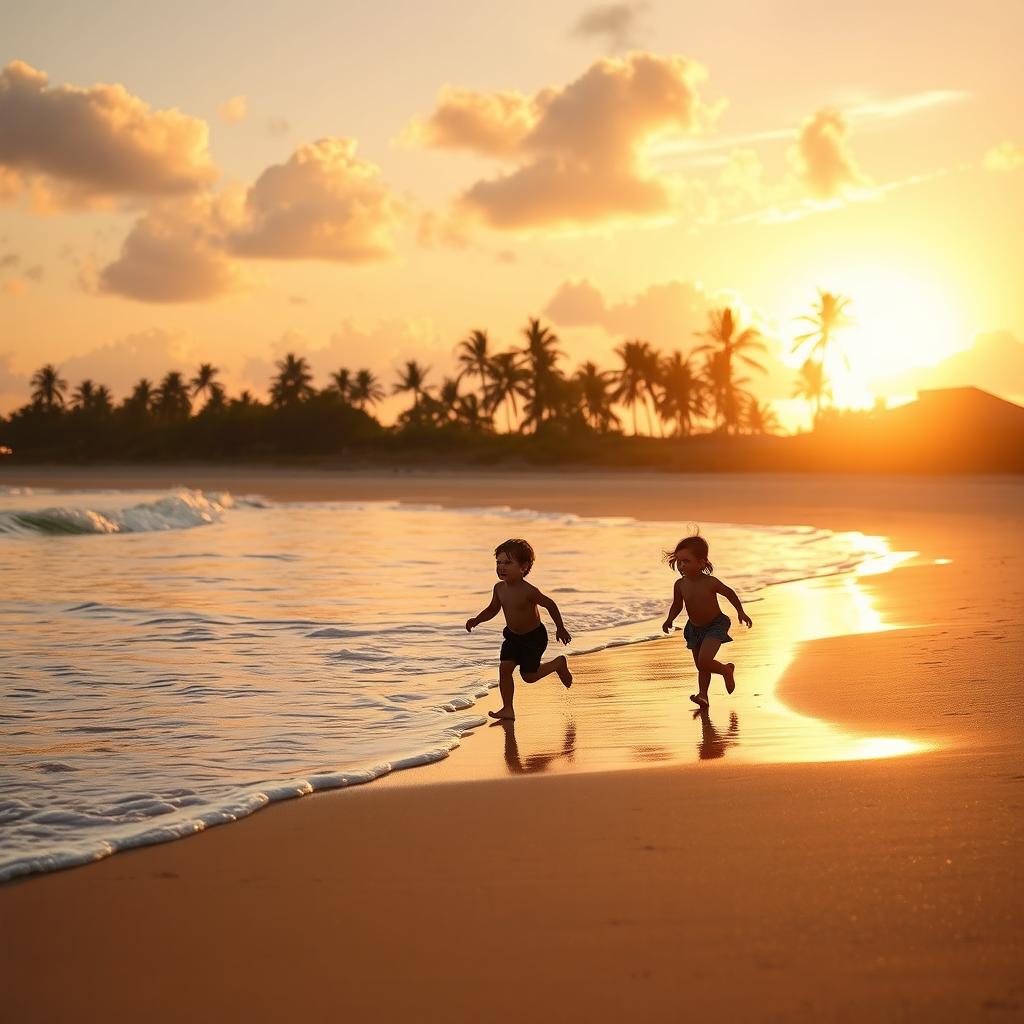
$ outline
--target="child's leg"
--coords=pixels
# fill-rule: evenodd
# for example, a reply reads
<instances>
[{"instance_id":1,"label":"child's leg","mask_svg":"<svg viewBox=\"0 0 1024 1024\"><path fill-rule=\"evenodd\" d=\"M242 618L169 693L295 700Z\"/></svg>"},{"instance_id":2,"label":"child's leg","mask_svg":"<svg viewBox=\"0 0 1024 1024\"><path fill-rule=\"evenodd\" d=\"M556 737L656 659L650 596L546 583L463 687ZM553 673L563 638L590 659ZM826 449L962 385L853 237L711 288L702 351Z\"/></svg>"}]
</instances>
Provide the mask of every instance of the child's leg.
<instances>
[{"instance_id":1,"label":"child's leg","mask_svg":"<svg viewBox=\"0 0 1024 1024\"><path fill-rule=\"evenodd\" d=\"M529 672L522 670L521 674L524 681L532 683L552 673L557 673L563 684L568 689L571 685L574 677L568 667L567 659L563 654L548 662L541 663L535 671Z\"/></svg>"},{"instance_id":2,"label":"child's leg","mask_svg":"<svg viewBox=\"0 0 1024 1024\"><path fill-rule=\"evenodd\" d=\"M698 671L698 693L689 698L695 703L702 707L708 707L708 693L712 673L711 666L715 661L715 657L722 642L716 638L708 636L703 641L699 650L696 654L695 660Z\"/></svg>"},{"instance_id":3,"label":"child's leg","mask_svg":"<svg viewBox=\"0 0 1024 1024\"><path fill-rule=\"evenodd\" d=\"M488 712L489 716L493 718L514 720L515 716L513 707L514 689L514 680L513 673L516 663L512 661L500 661L499 666L499 690L502 700L502 707L496 712Z\"/></svg>"},{"instance_id":4,"label":"child's leg","mask_svg":"<svg viewBox=\"0 0 1024 1024\"><path fill-rule=\"evenodd\" d=\"M723 675L727 693L732 694L735 689L735 681L734 676L735 664L731 662L727 663L723 663L717 660L712 660L709 665L709 669L712 674ZM699 672L699 651L692 651L694 662Z\"/></svg>"}]
</instances>

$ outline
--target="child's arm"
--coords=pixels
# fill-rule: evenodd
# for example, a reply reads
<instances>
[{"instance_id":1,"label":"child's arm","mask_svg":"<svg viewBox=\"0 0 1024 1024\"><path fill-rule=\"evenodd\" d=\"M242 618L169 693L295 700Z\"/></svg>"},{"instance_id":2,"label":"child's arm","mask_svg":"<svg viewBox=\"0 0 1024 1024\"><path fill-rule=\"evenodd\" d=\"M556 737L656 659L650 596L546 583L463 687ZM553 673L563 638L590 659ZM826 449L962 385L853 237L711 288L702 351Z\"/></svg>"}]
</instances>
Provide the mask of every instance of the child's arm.
<instances>
[{"instance_id":1,"label":"child's arm","mask_svg":"<svg viewBox=\"0 0 1024 1024\"><path fill-rule=\"evenodd\" d=\"M493 589L491 602L483 611L476 616L467 620L465 627L468 633L481 623L489 620L496 616L501 607L500 601L498 596L497 589L499 584L495 584Z\"/></svg>"},{"instance_id":2,"label":"child's arm","mask_svg":"<svg viewBox=\"0 0 1024 1024\"><path fill-rule=\"evenodd\" d=\"M666 619L662 626L663 632L667 634L671 632L674 621L682 609L683 605L682 588L681 590L682 579L676 581L673 590L673 599Z\"/></svg>"},{"instance_id":3,"label":"child's arm","mask_svg":"<svg viewBox=\"0 0 1024 1024\"><path fill-rule=\"evenodd\" d=\"M743 609L741 602L734 590L723 583L715 577L710 577L715 591L725 597L736 609L739 621L745 624L748 628L752 627L752 621Z\"/></svg>"},{"instance_id":4,"label":"child's arm","mask_svg":"<svg viewBox=\"0 0 1024 1024\"><path fill-rule=\"evenodd\" d=\"M548 611L556 627L556 639L565 644L570 643L572 638L565 628L560 612L554 600L546 596L537 588L533 586L533 596L536 604Z\"/></svg>"}]
</instances>

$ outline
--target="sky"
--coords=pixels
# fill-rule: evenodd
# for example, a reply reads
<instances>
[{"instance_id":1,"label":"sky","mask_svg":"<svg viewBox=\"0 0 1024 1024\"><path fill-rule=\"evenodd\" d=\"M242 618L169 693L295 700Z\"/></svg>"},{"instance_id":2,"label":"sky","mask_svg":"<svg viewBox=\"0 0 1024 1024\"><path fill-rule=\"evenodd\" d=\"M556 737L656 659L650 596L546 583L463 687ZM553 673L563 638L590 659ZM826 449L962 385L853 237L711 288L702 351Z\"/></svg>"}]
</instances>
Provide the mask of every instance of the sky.
<instances>
[{"instance_id":1,"label":"sky","mask_svg":"<svg viewBox=\"0 0 1024 1024\"><path fill-rule=\"evenodd\" d=\"M751 373L750 387L791 429L806 422L807 404L793 400L797 338L822 289L848 297L851 317L830 367L836 404L854 406L911 398L918 388L971 385L1024 401L1024 118L1024 73L1013 44L1024 36L1024 5L1013 0L833 2L726 0L719 3L408 2L76 3L39 1L0 14L0 412L25 403L33 371L53 362L73 387L86 376L126 395L135 380L213 361L230 393L264 393L276 361L289 351L307 357L321 386L340 367L369 368L390 384L407 358L427 364L433 384L455 371L454 348L473 329L485 329L497 351L518 344L528 317L539 317L557 333L570 367L588 358L613 368L615 347L632 337L688 354L712 310L729 304L767 339L766 373Z\"/></svg>"}]
</instances>

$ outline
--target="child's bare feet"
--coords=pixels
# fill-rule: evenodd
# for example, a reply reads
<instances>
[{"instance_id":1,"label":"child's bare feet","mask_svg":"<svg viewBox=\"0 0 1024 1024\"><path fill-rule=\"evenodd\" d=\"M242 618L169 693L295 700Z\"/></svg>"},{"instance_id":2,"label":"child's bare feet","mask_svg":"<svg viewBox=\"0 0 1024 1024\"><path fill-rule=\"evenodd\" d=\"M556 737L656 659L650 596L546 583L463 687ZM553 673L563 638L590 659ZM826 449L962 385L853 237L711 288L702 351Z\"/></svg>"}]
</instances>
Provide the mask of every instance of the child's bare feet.
<instances>
[{"instance_id":1,"label":"child's bare feet","mask_svg":"<svg viewBox=\"0 0 1024 1024\"><path fill-rule=\"evenodd\" d=\"M701 708L706 709L709 707L709 702L707 698L698 694L691 694L689 697L690 700Z\"/></svg>"},{"instance_id":2,"label":"child's bare feet","mask_svg":"<svg viewBox=\"0 0 1024 1024\"><path fill-rule=\"evenodd\" d=\"M723 675L726 689L728 694L732 694L735 689L735 680L734 675L735 667L734 663L728 663L724 665L724 671Z\"/></svg>"},{"instance_id":3,"label":"child's bare feet","mask_svg":"<svg viewBox=\"0 0 1024 1024\"><path fill-rule=\"evenodd\" d=\"M510 708L503 707L496 711L487 712L489 716L495 719L502 720L514 720L515 716L514 711Z\"/></svg>"},{"instance_id":4,"label":"child's bare feet","mask_svg":"<svg viewBox=\"0 0 1024 1024\"><path fill-rule=\"evenodd\" d=\"M574 678L572 672L569 670L566 657L563 655L558 658L556 671L565 688L570 688Z\"/></svg>"}]
</instances>

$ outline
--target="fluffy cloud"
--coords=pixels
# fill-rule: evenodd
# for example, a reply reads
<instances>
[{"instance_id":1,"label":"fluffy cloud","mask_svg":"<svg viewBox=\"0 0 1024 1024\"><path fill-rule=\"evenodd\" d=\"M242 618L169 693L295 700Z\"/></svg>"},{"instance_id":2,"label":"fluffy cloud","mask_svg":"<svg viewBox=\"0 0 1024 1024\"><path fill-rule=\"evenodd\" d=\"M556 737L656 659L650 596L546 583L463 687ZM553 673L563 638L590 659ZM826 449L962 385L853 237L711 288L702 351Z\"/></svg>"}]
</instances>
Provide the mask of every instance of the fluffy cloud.
<instances>
[{"instance_id":1,"label":"fluffy cloud","mask_svg":"<svg viewBox=\"0 0 1024 1024\"><path fill-rule=\"evenodd\" d=\"M791 151L790 157L799 179L812 194L820 198L836 197L849 187L863 184L865 180L848 148L848 124L843 114L834 109L823 109L805 121L801 129L797 144Z\"/></svg>"},{"instance_id":2,"label":"fluffy cloud","mask_svg":"<svg viewBox=\"0 0 1024 1024\"><path fill-rule=\"evenodd\" d=\"M300 147L286 163L269 167L249 189L231 188L216 196L207 194L156 202L134 225L123 244L119 258L98 273L98 290L148 302L208 301L233 289L241 279L234 258L314 259L358 264L390 258L394 253L393 233L404 216L404 206L379 179L376 167L355 157L355 142L345 139L327 139Z\"/></svg>"},{"instance_id":3,"label":"fluffy cloud","mask_svg":"<svg viewBox=\"0 0 1024 1024\"><path fill-rule=\"evenodd\" d=\"M237 216L237 204L229 197L196 196L191 198L157 203L136 222L123 244L119 258L101 271L97 283L101 291L142 301L163 303L210 300L230 290L236 284L237 274L224 250L226 236Z\"/></svg>"},{"instance_id":4,"label":"fluffy cloud","mask_svg":"<svg viewBox=\"0 0 1024 1024\"><path fill-rule=\"evenodd\" d=\"M247 112L247 98L243 95L240 95L232 97L218 106L218 114L221 120L227 124L232 124L240 122L245 119Z\"/></svg>"},{"instance_id":5,"label":"fluffy cloud","mask_svg":"<svg viewBox=\"0 0 1024 1024\"><path fill-rule=\"evenodd\" d=\"M1000 172L1009 172L1024 167L1024 146L1009 141L1005 141L993 147L984 156L984 167L989 170Z\"/></svg>"},{"instance_id":6,"label":"fluffy cloud","mask_svg":"<svg viewBox=\"0 0 1024 1024\"><path fill-rule=\"evenodd\" d=\"M576 37L585 38L597 37L606 39L609 49L616 52L628 49L636 45L636 35L639 17L649 7L646 2L602 4L588 9L581 14L574 27L571 34Z\"/></svg>"},{"instance_id":7,"label":"fluffy cloud","mask_svg":"<svg viewBox=\"0 0 1024 1024\"><path fill-rule=\"evenodd\" d=\"M643 338L661 347L690 349L695 343L694 333L706 327L710 300L697 286L687 282L676 281L650 286L642 292L619 303L609 303L598 289L588 281L564 282L543 311L557 325L569 327L600 326L610 334Z\"/></svg>"},{"instance_id":8,"label":"fluffy cloud","mask_svg":"<svg viewBox=\"0 0 1024 1024\"><path fill-rule=\"evenodd\" d=\"M50 87L46 74L21 61L12 61L0 73L0 193L8 196L36 184L46 191L39 205L82 203L113 196L164 196L192 192L209 184L218 174L208 151L207 123L174 110L155 111L120 85L96 85L86 89L68 85Z\"/></svg>"},{"instance_id":9,"label":"fluffy cloud","mask_svg":"<svg viewBox=\"0 0 1024 1024\"><path fill-rule=\"evenodd\" d=\"M128 335L58 363L61 375L73 389L80 380L87 378L107 385L118 400L129 394L137 380L144 377L156 383L170 370L191 372L198 360L191 345L184 335L153 328Z\"/></svg>"},{"instance_id":10,"label":"fluffy cloud","mask_svg":"<svg viewBox=\"0 0 1024 1024\"><path fill-rule=\"evenodd\" d=\"M230 244L234 251L243 256L282 259L316 259L362 264L391 257L394 251L393 233L404 216L404 207L392 191L380 181L377 167L356 157L356 141L346 138L327 138L300 147L285 164L275 165L264 171L246 195L244 225L232 234Z\"/></svg>"},{"instance_id":11,"label":"fluffy cloud","mask_svg":"<svg viewBox=\"0 0 1024 1024\"><path fill-rule=\"evenodd\" d=\"M621 59L601 59L565 88L547 88L530 97L508 92L485 94L449 89L443 92L438 107L427 121L412 126L405 137L439 148L462 148L517 164L509 173L474 183L461 197L461 209L498 229L515 229L599 225L625 219L662 217L674 210L681 196L671 179L657 176L646 163L645 150L651 142L666 135L698 133L718 112L701 101L697 88L706 76L702 66L681 58L635 53Z\"/></svg>"}]
</instances>

